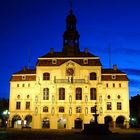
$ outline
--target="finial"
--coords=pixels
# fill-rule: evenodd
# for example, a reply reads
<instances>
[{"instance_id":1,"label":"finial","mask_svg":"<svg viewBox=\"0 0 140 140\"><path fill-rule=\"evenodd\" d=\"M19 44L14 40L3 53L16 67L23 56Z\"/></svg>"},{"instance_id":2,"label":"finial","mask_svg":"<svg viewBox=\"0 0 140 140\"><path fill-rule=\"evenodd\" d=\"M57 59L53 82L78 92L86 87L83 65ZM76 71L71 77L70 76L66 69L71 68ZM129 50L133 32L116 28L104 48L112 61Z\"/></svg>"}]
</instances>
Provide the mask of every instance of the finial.
<instances>
[{"instance_id":1,"label":"finial","mask_svg":"<svg viewBox=\"0 0 140 140\"><path fill-rule=\"evenodd\" d=\"M70 4L70 10L72 10L72 0L69 0Z\"/></svg>"}]
</instances>

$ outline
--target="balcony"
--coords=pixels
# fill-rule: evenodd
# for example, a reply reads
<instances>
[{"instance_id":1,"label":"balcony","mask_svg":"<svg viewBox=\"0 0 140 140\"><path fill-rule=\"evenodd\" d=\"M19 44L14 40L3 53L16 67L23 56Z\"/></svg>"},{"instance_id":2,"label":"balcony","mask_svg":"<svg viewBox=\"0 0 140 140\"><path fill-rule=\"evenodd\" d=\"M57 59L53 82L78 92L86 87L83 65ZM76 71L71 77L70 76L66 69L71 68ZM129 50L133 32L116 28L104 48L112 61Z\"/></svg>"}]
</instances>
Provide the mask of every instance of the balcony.
<instances>
[{"instance_id":1,"label":"balcony","mask_svg":"<svg viewBox=\"0 0 140 140\"><path fill-rule=\"evenodd\" d=\"M81 83L85 84L86 83L85 79L54 79L54 83L78 83L83 84Z\"/></svg>"}]
</instances>

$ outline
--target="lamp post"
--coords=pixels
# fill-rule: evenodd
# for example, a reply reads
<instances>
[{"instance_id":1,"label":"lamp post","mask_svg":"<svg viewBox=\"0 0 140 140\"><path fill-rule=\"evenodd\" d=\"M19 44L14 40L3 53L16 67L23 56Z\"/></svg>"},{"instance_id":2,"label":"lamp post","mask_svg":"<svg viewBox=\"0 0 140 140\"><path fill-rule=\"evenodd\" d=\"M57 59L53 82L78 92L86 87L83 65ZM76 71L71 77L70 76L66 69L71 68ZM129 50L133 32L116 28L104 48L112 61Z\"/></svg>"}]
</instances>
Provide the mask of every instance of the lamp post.
<instances>
[{"instance_id":1,"label":"lamp post","mask_svg":"<svg viewBox=\"0 0 140 140\"><path fill-rule=\"evenodd\" d=\"M95 124L98 124L98 118L99 114L97 114L97 106L95 102L94 110L94 114L93 115L95 120Z\"/></svg>"},{"instance_id":2,"label":"lamp post","mask_svg":"<svg viewBox=\"0 0 140 140\"><path fill-rule=\"evenodd\" d=\"M10 112L8 110L4 110L3 113L4 124L4 128L8 127L7 126L9 116Z\"/></svg>"}]
</instances>

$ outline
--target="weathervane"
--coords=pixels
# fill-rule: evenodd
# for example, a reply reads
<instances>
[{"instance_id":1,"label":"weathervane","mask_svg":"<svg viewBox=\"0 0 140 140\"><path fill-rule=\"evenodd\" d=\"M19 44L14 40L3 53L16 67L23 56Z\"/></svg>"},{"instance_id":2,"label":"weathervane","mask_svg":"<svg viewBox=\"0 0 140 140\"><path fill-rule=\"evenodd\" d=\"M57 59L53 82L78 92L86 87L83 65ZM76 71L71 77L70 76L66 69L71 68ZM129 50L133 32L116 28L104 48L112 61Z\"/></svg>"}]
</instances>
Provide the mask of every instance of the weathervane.
<instances>
[{"instance_id":1,"label":"weathervane","mask_svg":"<svg viewBox=\"0 0 140 140\"><path fill-rule=\"evenodd\" d=\"M72 10L72 0L69 0L70 4L70 10Z\"/></svg>"}]
</instances>

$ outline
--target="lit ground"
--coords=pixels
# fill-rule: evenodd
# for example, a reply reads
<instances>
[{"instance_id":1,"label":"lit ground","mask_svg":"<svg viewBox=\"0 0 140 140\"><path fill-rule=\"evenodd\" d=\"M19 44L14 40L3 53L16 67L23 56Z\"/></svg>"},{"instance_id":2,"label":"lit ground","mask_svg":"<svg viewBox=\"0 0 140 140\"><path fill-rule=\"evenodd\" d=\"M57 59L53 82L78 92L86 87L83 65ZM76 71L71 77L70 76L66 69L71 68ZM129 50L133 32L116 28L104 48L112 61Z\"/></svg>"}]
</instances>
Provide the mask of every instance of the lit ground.
<instances>
[{"instance_id":1,"label":"lit ground","mask_svg":"<svg viewBox=\"0 0 140 140\"><path fill-rule=\"evenodd\" d=\"M85 135L80 132L80 130L46 130L42 129L38 130L30 129L32 130L26 129L23 130L19 129L9 129L3 130L5 129L0 129L0 140L140 140L140 130L132 129L124 130L126 129L114 129L112 130L114 133L110 135L97 136Z\"/></svg>"}]
</instances>

